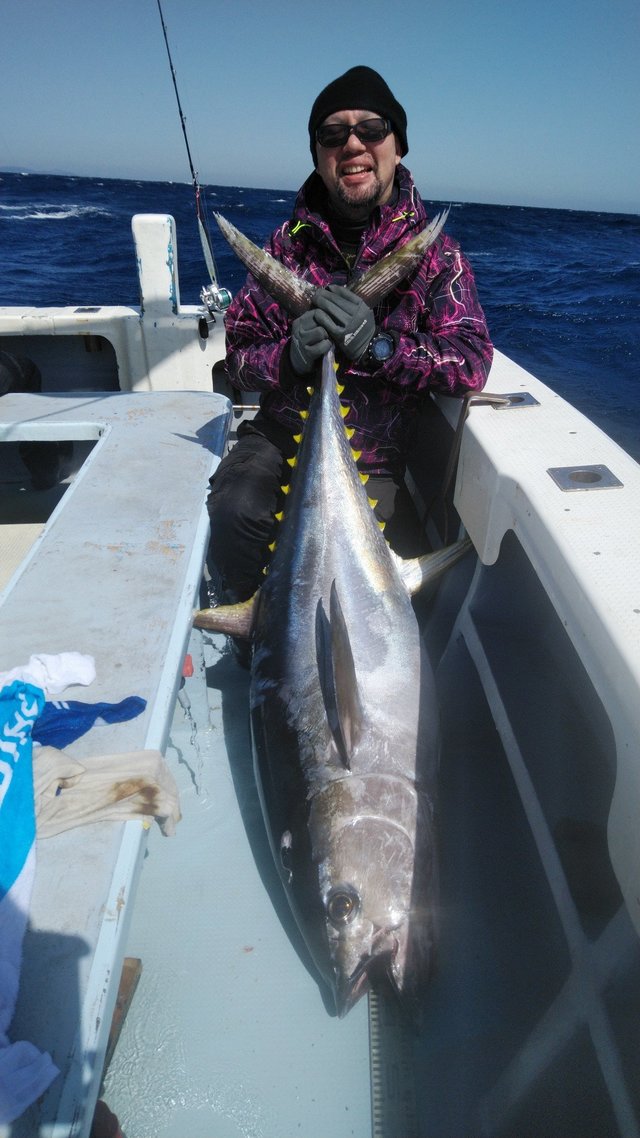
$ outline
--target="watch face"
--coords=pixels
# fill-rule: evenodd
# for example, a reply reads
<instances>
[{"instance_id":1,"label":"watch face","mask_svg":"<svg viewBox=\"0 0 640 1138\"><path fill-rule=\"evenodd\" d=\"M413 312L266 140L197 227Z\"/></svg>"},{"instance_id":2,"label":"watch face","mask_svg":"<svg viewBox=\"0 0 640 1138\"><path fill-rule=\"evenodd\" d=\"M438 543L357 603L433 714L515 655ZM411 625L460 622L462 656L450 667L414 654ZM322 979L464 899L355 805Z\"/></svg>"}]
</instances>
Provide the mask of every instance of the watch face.
<instances>
[{"instance_id":1,"label":"watch face","mask_svg":"<svg viewBox=\"0 0 640 1138\"><path fill-rule=\"evenodd\" d=\"M370 346L370 353L373 359L380 362L389 359L394 350L394 345L391 338L383 334L378 334L372 340Z\"/></svg>"}]
</instances>

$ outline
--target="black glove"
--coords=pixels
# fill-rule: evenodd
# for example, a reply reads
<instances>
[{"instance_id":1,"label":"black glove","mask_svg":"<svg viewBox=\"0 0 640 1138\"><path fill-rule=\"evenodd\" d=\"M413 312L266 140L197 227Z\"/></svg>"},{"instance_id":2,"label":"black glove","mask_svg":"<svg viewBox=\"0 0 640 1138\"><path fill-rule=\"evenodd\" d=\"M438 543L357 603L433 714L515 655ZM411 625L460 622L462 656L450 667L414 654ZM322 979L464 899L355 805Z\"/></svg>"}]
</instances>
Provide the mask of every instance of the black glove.
<instances>
[{"instance_id":1,"label":"black glove","mask_svg":"<svg viewBox=\"0 0 640 1138\"><path fill-rule=\"evenodd\" d=\"M375 331L375 321L373 312L367 304L347 287L333 284L316 291L313 301L318 323L324 327L333 341L350 360L357 360L364 354Z\"/></svg>"},{"instance_id":2,"label":"black glove","mask_svg":"<svg viewBox=\"0 0 640 1138\"><path fill-rule=\"evenodd\" d=\"M333 345L326 331L316 320L317 313L315 309L310 309L292 322L290 352L291 364L295 373L300 376L308 374L312 369L316 361L326 354Z\"/></svg>"}]
</instances>

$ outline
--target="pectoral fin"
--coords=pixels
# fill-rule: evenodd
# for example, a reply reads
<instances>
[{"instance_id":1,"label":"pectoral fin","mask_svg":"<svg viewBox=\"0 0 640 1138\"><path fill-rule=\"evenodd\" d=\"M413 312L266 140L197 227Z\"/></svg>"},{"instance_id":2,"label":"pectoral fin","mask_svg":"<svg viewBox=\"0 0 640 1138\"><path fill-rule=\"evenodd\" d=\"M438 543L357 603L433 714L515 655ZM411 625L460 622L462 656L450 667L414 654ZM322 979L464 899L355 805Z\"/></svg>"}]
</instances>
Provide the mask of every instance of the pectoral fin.
<instances>
[{"instance_id":1,"label":"pectoral fin","mask_svg":"<svg viewBox=\"0 0 640 1138\"><path fill-rule=\"evenodd\" d=\"M341 760L346 769L351 769L351 757L360 737L363 717L353 656L347 628L334 581L331 588L329 618L319 601L316 616L316 645L319 676L329 726Z\"/></svg>"},{"instance_id":2,"label":"pectoral fin","mask_svg":"<svg viewBox=\"0 0 640 1138\"><path fill-rule=\"evenodd\" d=\"M426 251L439 235L447 219L449 208L439 214L418 234L398 249L388 254L368 269L350 285L351 290L373 307L401 281L413 271L422 260Z\"/></svg>"}]
</instances>

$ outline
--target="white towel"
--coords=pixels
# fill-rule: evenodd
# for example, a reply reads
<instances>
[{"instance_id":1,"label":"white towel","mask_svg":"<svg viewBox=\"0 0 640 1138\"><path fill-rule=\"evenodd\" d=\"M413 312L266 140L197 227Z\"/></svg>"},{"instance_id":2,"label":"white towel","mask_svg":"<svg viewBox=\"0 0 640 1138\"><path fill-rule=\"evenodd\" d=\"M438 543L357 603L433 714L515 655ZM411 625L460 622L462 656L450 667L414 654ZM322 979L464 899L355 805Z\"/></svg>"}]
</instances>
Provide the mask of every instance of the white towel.
<instances>
[{"instance_id":1,"label":"white towel","mask_svg":"<svg viewBox=\"0 0 640 1138\"><path fill-rule=\"evenodd\" d=\"M59 694L67 687L80 684L85 686L92 683L96 675L94 657L72 651L55 654L40 653L32 655L27 664L18 666L9 671L0 673L0 688L16 680L32 684L42 689L48 697Z\"/></svg>"},{"instance_id":2,"label":"white towel","mask_svg":"<svg viewBox=\"0 0 640 1138\"><path fill-rule=\"evenodd\" d=\"M179 797L175 781L161 753L151 750L96 756L77 761L64 751L48 746L34 748L34 791L38 839L50 837L70 828L106 820L127 820L137 817L157 817L164 835L172 835L180 818Z\"/></svg>"}]
</instances>

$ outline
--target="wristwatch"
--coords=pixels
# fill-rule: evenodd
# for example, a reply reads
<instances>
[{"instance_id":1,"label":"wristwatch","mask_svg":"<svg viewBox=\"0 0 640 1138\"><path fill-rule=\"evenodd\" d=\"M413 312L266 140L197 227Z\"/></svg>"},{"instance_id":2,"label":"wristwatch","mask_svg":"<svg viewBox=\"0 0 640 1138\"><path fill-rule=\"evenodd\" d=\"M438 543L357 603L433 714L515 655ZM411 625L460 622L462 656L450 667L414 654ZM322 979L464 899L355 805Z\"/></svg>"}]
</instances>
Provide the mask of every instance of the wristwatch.
<instances>
[{"instance_id":1,"label":"wristwatch","mask_svg":"<svg viewBox=\"0 0 640 1138\"><path fill-rule=\"evenodd\" d=\"M392 337L388 333L382 332L376 332L372 338L369 344L367 352L367 357L370 362L379 363L386 361L391 357L395 350L395 343Z\"/></svg>"}]
</instances>

